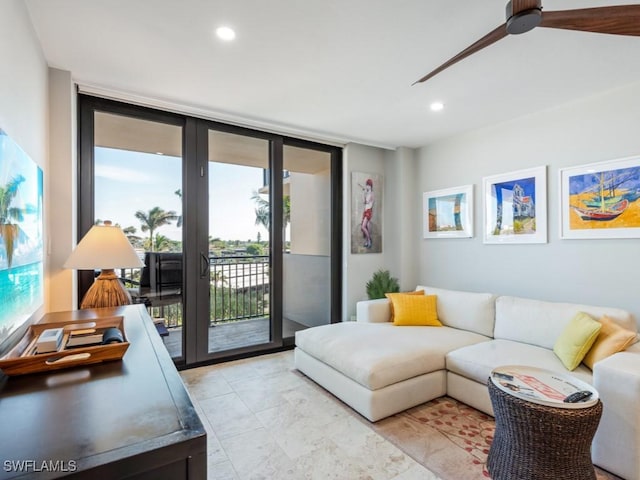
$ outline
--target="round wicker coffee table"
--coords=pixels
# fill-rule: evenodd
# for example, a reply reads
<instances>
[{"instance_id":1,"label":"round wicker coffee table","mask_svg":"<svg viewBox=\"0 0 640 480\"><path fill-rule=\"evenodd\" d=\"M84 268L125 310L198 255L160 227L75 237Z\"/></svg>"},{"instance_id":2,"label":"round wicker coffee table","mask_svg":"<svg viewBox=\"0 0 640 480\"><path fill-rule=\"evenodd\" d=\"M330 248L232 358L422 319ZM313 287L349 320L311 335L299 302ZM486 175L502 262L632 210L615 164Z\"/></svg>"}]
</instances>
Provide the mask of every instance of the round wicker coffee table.
<instances>
[{"instance_id":1,"label":"round wicker coffee table","mask_svg":"<svg viewBox=\"0 0 640 480\"><path fill-rule=\"evenodd\" d=\"M487 461L487 468L493 480L597 480L591 458L590 449L602 412L603 406L599 399L594 405L584 408L561 408L538 404L517 397L500 389L489 378L488 386L495 417L495 431Z\"/></svg>"}]
</instances>

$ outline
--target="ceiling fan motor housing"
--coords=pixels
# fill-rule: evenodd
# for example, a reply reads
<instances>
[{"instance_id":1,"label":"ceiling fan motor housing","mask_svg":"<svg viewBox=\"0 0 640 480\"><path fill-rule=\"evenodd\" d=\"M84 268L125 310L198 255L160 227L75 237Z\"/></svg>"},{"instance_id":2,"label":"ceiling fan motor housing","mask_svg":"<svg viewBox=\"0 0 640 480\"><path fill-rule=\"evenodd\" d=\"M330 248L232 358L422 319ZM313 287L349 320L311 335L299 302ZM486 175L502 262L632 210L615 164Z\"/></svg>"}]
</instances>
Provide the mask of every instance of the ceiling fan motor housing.
<instances>
[{"instance_id":1,"label":"ceiling fan motor housing","mask_svg":"<svg viewBox=\"0 0 640 480\"><path fill-rule=\"evenodd\" d=\"M537 0L537 6L533 8L523 10L514 14L513 9L512 1L509 1L506 6L506 29L509 34L519 34L528 32L539 25L542 19L542 11L541 0Z\"/></svg>"}]
</instances>

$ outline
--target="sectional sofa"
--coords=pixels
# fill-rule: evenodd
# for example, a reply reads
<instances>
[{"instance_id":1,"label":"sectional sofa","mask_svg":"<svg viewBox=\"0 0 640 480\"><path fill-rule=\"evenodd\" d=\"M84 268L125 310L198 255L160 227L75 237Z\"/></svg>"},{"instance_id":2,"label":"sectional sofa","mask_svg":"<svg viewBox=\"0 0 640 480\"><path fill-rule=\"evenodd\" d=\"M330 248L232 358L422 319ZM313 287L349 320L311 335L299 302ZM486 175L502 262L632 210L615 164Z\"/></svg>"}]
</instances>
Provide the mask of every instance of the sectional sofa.
<instances>
[{"instance_id":1,"label":"sectional sofa","mask_svg":"<svg viewBox=\"0 0 640 480\"><path fill-rule=\"evenodd\" d=\"M418 289L437 297L437 315L443 326L397 326L390 322L390 302L386 299L358 302L357 321L320 326L296 332L295 365L297 369L332 393L372 422L438 397L447 395L493 416L486 383L492 369L502 365L522 364L571 374L595 386L604 404L604 412L594 440L592 456L595 464L628 480L640 480L640 344L636 343L596 363L593 370L582 364L569 373L553 351L554 343L577 312L584 312L596 319L605 315L626 329L637 333L638 327L631 313L620 309L576 304L548 302L516 297L457 291L419 285Z\"/></svg>"}]
</instances>

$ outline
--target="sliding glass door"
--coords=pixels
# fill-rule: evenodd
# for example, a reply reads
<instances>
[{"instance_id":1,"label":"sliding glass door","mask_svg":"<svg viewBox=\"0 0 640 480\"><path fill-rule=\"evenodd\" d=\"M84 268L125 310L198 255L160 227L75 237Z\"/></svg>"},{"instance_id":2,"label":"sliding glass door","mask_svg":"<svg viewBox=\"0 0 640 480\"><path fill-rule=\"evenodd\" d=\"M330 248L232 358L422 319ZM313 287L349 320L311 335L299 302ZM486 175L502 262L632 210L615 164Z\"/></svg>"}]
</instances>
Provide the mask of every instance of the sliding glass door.
<instances>
[{"instance_id":1,"label":"sliding glass door","mask_svg":"<svg viewBox=\"0 0 640 480\"><path fill-rule=\"evenodd\" d=\"M265 174L270 168L271 139L240 133L234 128L235 133L213 129L202 125L199 130L199 137L206 137L206 155L198 155L207 162L205 180L208 201L199 218L199 224L209 226L201 231L207 234L207 249L201 253L207 257L208 273L200 290L198 359L217 358L228 354L282 346L274 327L273 304L273 271L271 259L271 198L264 185Z\"/></svg>"},{"instance_id":2,"label":"sliding glass door","mask_svg":"<svg viewBox=\"0 0 640 480\"><path fill-rule=\"evenodd\" d=\"M176 114L80 95L79 237L98 221L110 220L121 226L146 266L119 272L135 303L144 303L157 325L168 351L177 363L187 366L271 351L293 344L296 330L340 320L341 246L341 152L339 148ZM83 295L93 280L94 272L79 274L79 296Z\"/></svg>"},{"instance_id":3,"label":"sliding glass door","mask_svg":"<svg viewBox=\"0 0 640 480\"><path fill-rule=\"evenodd\" d=\"M90 186L93 191L93 212L83 203L81 210L83 232L92 225L108 220L121 227L144 264L142 269L123 269L117 272L135 303L144 303L165 336L165 344L173 359L183 359L183 241L182 214L183 128L181 120L171 116L138 117L126 108L107 108L103 111L98 103L97 107L84 112L85 128L91 127L92 134L86 134L84 154L91 157L92 162L87 162L82 170L81 198L86 198ZM93 281L94 272L84 272L79 279L81 289Z\"/></svg>"},{"instance_id":4,"label":"sliding glass door","mask_svg":"<svg viewBox=\"0 0 640 480\"><path fill-rule=\"evenodd\" d=\"M283 156L283 292L283 337L292 339L296 331L310 327L331 323L331 254L332 250L331 193L331 153L300 146L284 145Z\"/></svg>"}]
</instances>

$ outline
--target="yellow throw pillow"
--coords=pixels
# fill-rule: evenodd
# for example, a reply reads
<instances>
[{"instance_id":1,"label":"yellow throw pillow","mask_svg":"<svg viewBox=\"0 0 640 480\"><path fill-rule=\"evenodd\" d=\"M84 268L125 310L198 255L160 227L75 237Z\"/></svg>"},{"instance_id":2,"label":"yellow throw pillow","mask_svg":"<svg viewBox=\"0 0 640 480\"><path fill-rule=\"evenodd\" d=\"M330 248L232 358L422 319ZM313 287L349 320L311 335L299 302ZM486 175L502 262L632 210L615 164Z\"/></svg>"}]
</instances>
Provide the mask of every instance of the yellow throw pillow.
<instances>
[{"instance_id":1,"label":"yellow throw pillow","mask_svg":"<svg viewBox=\"0 0 640 480\"><path fill-rule=\"evenodd\" d=\"M584 312L578 312L565 328L556 341L553 350L568 370L572 371L579 365L595 341L602 327L601 323L594 319Z\"/></svg>"},{"instance_id":2,"label":"yellow throw pillow","mask_svg":"<svg viewBox=\"0 0 640 480\"><path fill-rule=\"evenodd\" d=\"M592 369L595 363L607 357L623 350L627 347L635 342L636 338L636 333L626 329L616 323L607 316L603 316L600 320L602 327L595 342L583 360L586 365Z\"/></svg>"},{"instance_id":3,"label":"yellow throw pillow","mask_svg":"<svg viewBox=\"0 0 640 480\"><path fill-rule=\"evenodd\" d=\"M401 295L425 295L424 290L418 290L414 291L404 292L390 293L386 293L385 295L390 301L391 299L392 301L393 296ZM391 301L390 304L390 313L391 311L390 320L392 322L394 322L395 313L394 308L393 302Z\"/></svg>"},{"instance_id":4,"label":"yellow throw pillow","mask_svg":"<svg viewBox=\"0 0 640 480\"><path fill-rule=\"evenodd\" d=\"M390 298L395 312L394 325L403 326L442 326L437 316L437 295L414 295L395 295Z\"/></svg>"}]
</instances>

